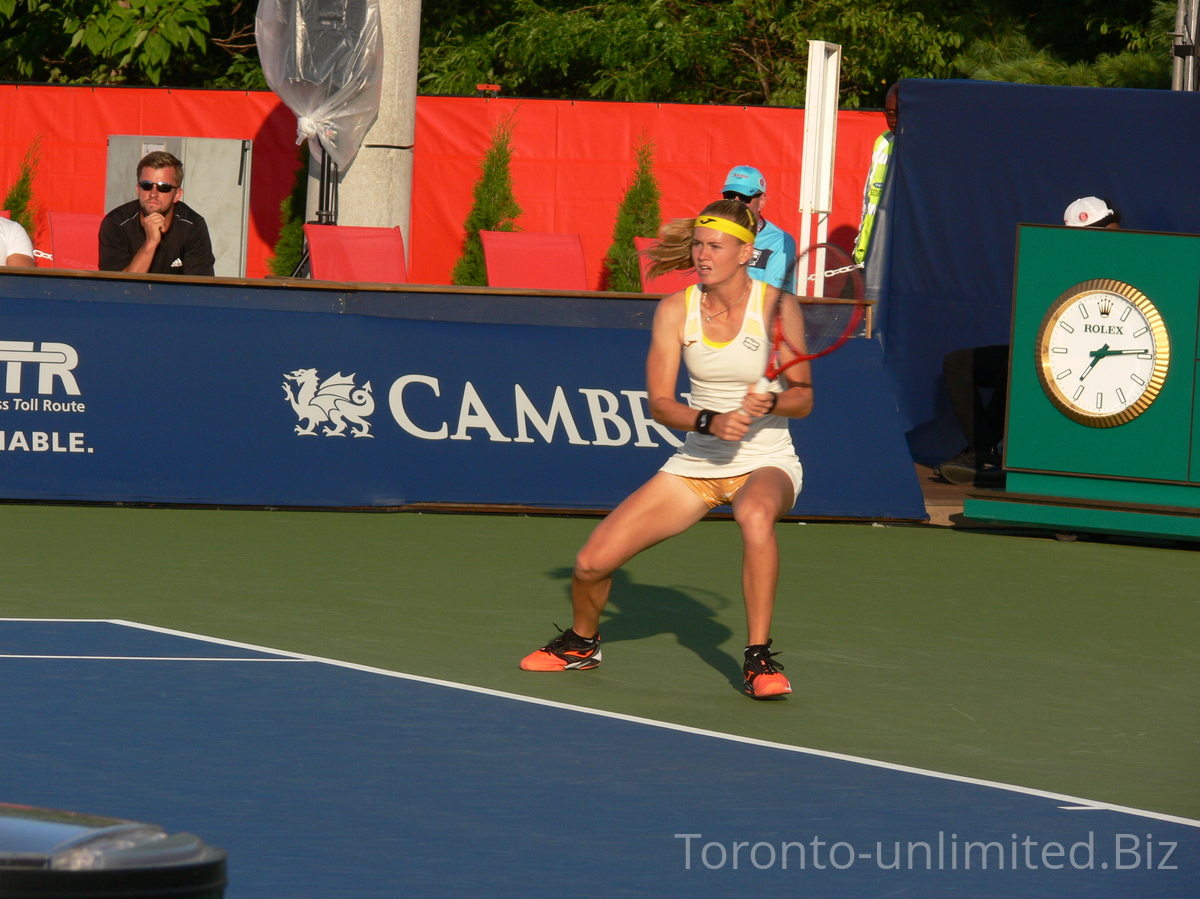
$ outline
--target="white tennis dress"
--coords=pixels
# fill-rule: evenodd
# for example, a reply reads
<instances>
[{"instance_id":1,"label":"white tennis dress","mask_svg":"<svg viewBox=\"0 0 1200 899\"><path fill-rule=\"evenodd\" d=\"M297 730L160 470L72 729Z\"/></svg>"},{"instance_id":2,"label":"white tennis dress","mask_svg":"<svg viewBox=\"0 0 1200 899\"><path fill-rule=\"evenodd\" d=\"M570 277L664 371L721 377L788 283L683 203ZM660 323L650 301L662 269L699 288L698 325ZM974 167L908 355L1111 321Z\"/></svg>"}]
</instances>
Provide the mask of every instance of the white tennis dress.
<instances>
[{"instance_id":1,"label":"white tennis dress","mask_svg":"<svg viewBox=\"0 0 1200 899\"><path fill-rule=\"evenodd\" d=\"M724 344L715 344L704 338L701 317L702 292L698 286L688 287L686 294L686 318L682 355L690 377L692 407L722 413L739 408L747 391L761 376L767 365L770 343L767 337L763 311L765 284L753 281L741 329L734 339ZM797 496L802 486L803 471L788 430L788 420L782 416L769 414L754 420L746 436L741 441L729 441L692 431L687 433L685 443L662 467L661 471L685 477L704 478L733 477L766 467L777 467L789 474ZM771 392L780 393L784 389L777 381L770 385Z\"/></svg>"}]
</instances>

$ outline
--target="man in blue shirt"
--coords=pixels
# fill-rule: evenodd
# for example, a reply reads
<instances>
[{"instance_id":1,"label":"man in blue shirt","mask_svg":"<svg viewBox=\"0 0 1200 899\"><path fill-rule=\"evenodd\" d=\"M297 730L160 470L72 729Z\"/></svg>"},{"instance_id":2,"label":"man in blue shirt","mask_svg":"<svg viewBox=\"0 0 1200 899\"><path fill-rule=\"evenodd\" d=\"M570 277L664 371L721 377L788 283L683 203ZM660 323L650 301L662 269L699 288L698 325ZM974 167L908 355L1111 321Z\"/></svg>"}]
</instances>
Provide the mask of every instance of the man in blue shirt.
<instances>
[{"instance_id":1,"label":"man in blue shirt","mask_svg":"<svg viewBox=\"0 0 1200 899\"><path fill-rule=\"evenodd\" d=\"M797 252L797 241L789 234L763 218L761 211L766 203L766 180L759 170L749 165L739 165L731 169L726 178L722 194L724 199L736 199L746 204L758 220L758 231L754 244L754 253L748 265L748 272L752 278L795 293L795 263Z\"/></svg>"}]
</instances>

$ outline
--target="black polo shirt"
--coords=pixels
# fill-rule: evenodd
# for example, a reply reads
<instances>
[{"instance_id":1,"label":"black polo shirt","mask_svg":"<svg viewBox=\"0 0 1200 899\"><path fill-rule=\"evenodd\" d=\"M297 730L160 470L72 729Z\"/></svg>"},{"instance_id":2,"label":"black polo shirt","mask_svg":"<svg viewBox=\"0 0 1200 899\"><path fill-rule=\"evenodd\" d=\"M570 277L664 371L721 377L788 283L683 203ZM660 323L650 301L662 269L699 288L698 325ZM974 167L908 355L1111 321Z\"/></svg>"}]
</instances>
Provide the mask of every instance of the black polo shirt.
<instances>
[{"instance_id":1,"label":"black polo shirt","mask_svg":"<svg viewBox=\"0 0 1200 899\"><path fill-rule=\"evenodd\" d=\"M215 259L206 222L199 214L181 201L174 205L174 215L170 229L163 235L150 265L149 272L159 274L214 275ZM113 209L103 218L99 231L99 268L103 271L123 271L145 242L145 233L141 223L139 202L134 200Z\"/></svg>"}]
</instances>

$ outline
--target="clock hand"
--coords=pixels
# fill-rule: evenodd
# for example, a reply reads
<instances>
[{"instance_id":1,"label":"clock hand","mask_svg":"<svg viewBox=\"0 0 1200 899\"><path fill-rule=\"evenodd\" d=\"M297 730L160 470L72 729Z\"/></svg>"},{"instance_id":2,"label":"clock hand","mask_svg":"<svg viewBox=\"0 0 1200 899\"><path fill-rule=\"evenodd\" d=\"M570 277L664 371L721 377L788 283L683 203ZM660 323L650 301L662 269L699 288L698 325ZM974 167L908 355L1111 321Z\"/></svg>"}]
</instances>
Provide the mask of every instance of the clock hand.
<instances>
[{"instance_id":1,"label":"clock hand","mask_svg":"<svg viewBox=\"0 0 1200 899\"><path fill-rule=\"evenodd\" d=\"M1105 353L1105 355L1115 355L1136 354L1140 354L1150 352L1146 349L1124 349L1122 350L1110 350Z\"/></svg>"},{"instance_id":2,"label":"clock hand","mask_svg":"<svg viewBox=\"0 0 1200 899\"><path fill-rule=\"evenodd\" d=\"M1096 365L1100 359L1109 354L1109 345L1106 343L1097 350L1090 352L1089 355L1093 357L1091 362L1085 370L1080 376L1079 380L1082 381Z\"/></svg>"}]
</instances>

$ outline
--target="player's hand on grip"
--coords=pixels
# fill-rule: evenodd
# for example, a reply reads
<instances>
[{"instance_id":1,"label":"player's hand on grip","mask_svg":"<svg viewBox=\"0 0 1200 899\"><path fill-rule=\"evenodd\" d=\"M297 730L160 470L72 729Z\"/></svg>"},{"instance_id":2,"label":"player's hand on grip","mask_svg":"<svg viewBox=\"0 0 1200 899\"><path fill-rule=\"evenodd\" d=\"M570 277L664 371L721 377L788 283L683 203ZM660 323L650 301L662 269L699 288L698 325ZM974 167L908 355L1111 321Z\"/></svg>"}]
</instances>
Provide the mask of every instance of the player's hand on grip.
<instances>
[{"instance_id":1,"label":"player's hand on grip","mask_svg":"<svg viewBox=\"0 0 1200 899\"><path fill-rule=\"evenodd\" d=\"M723 440L736 441L743 439L750 428L753 419L742 409L737 409L729 412L720 414L714 417L710 430L712 434Z\"/></svg>"},{"instance_id":2,"label":"player's hand on grip","mask_svg":"<svg viewBox=\"0 0 1200 899\"><path fill-rule=\"evenodd\" d=\"M752 388L745 396L742 402L741 411L751 418L759 418L771 412L774 408L777 399L776 395L770 392L757 392Z\"/></svg>"}]
</instances>

